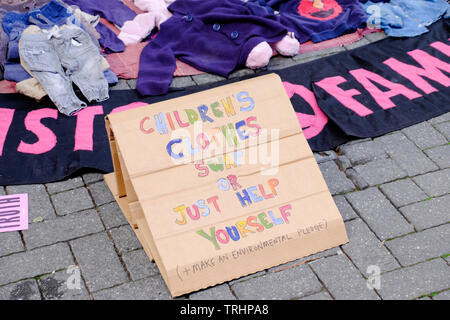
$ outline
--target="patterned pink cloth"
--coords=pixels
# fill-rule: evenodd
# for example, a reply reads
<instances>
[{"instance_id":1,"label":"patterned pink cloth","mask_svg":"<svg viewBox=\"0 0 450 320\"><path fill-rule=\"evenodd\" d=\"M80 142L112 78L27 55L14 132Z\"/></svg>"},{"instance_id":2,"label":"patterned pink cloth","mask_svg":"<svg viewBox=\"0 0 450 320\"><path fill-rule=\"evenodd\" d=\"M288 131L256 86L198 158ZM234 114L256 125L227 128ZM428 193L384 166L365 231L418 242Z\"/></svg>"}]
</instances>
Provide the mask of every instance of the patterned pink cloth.
<instances>
[{"instance_id":1,"label":"patterned pink cloth","mask_svg":"<svg viewBox=\"0 0 450 320\"><path fill-rule=\"evenodd\" d=\"M364 35L369 34L375 32L380 32L382 30L365 28L366 29L359 29L353 33L343 35L339 37L321 42L315 43L311 41L301 44L300 48L299 53L300 54L308 52L322 50L327 49L335 47L347 45L355 42L361 40Z\"/></svg>"},{"instance_id":2,"label":"patterned pink cloth","mask_svg":"<svg viewBox=\"0 0 450 320\"><path fill-rule=\"evenodd\" d=\"M12 93L16 93L16 82L14 82L6 80L2 80L1 82L0 80L0 94Z\"/></svg>"}]
</instances>

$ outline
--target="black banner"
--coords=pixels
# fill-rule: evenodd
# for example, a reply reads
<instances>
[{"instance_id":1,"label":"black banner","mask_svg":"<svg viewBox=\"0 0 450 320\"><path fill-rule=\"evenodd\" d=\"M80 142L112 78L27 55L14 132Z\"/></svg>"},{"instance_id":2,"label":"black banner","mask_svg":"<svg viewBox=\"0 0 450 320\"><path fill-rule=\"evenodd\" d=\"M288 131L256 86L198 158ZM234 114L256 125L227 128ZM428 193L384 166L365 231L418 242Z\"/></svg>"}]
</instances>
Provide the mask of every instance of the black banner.
<instances>
[{"instance_id":1,"label":"black banner","mask_svg":"<svg viewBox=\"0 0 450 320\"><path fill-rule=\"evenodd\" d=\"M354 138L375 137L431 118L450 111L450 20L440 20L432 26L429 33L413 38L390 38L356 49L304 64L277 71L283 81L287 93L291 100L301 125L313 151L328 150ZM49 99L38 103L33 100L16 94L0 94L0 185L43 183L57 181L69 176L83 168L90 168L108 172L113 170L104 120L105 114L173 98L244 79L244 78L197 87L189 88L156 97L139 97L135 90L111 91L109 100L99 105L92 105L71 118L58 113Z\"/></svg>"}]
</instances>

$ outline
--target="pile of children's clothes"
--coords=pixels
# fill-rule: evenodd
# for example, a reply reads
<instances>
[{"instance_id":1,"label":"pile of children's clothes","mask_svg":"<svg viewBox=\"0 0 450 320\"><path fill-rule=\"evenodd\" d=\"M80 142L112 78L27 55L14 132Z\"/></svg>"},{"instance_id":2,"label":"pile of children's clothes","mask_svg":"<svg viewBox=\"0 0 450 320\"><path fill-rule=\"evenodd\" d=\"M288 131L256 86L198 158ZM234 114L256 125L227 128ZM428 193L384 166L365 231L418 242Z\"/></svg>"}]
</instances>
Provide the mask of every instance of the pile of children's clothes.
<instances>
[{"instance_id":1,"label":"pile of children's clothes","mask_svg":"<svg viewBox=\"0 0 450 320\"><path fill-rule=\"evenodd\" d=\"M15 81L15 91L39 100L48 95L60 112L66 115L72 115L94 101L99 102L108 99L109 86L118 82L117 75L110 70L109 56L132 65L131 54L137 55L139 70L137 77L137 90L144 95L159 95L167 92L180 61L200 71L226 76L239 67L261 68L267 65L274 54L293 56L299 52L300 44L330 40L369 25L384 30L388 36L411 37L427 32L427 26L444 16L450 18L450 6L447 0L221 0L112 0L105 1L90 0L11 0L0 8L0 66L4 80Z\"/></svg>"}]
</instances>

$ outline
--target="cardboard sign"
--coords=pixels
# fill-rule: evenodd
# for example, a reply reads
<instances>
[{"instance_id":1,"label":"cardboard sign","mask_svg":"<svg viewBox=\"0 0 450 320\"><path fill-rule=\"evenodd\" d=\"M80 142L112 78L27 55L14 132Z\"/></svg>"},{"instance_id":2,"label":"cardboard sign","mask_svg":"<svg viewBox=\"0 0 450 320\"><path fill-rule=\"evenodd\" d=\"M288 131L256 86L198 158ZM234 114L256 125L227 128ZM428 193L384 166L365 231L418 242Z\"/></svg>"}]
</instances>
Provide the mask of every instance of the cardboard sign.
<instances>
[{"instance_id":1,"label":"cardboard sign","mask_svg":"<svg viewBox=\"0 0 450 320\"><path fill-rule=\"evenodd\" d=\"M150 257L154 258L172 295L177 296L240 277L346 243L348 239L343 222L302 131L292 106L279 77L275 73L135 109L108 115L107 122L115 174L104 177Z\"/></svg>"},{"instance_id":2,"label":"cardboard sign","mask_svg":"<svg viewBox=\"0 0 450 320\"><path fill-rule=\"evenodd\" d=\"M14 195L0 196L0 233L5 232L24 230L28 229L28 194L16 194Z\"/></svg>"}]
</instances>

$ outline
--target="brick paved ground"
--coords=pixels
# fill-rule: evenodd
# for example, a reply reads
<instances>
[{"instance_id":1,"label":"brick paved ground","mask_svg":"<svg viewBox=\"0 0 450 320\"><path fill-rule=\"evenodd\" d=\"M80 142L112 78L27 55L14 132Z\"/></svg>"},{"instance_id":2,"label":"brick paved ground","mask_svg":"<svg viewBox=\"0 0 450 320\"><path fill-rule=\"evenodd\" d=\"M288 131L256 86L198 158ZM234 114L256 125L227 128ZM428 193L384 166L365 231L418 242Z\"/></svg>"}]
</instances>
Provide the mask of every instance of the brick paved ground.
<instances>
[{"instance_id":1,"label":"brick paved ground","mask_svg":"<svg viewBox=\"0 0 450 320\"><path fill-rule=\"evenodd\" d=\"M182 297L189 299L444 299L450 300L450 112L441 116L408 128L381 137L350 142L332 151L319 153L315 156L344 219L350 242L343 246ZM154 263L150 262L107 189L101 174L90 173L61 182L42 185L12 186L0 187L0 194L28 193L30 201L30 227L28 231L0 234L0 299L170 299L170 295ZM311 60L379 40L383 34L371 34L358 43L345 47L307 54L288 59L277 57L271 61L269 69L276 69ZM176 78L171 86L181 87L223 80L210 74L190 77ZM373 264L381 270L380 288L375 290L366 288ZM67 280L76 279L77 269L71 266L77 266L81 276L80 289L68 289ZM122 81L116 88L134 88L136 81ZM251 73L251 70L240 70L231 76L236 77Z\"/></svg>"}]
</instances>

